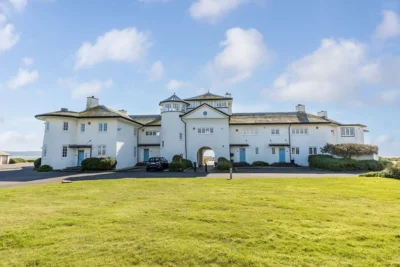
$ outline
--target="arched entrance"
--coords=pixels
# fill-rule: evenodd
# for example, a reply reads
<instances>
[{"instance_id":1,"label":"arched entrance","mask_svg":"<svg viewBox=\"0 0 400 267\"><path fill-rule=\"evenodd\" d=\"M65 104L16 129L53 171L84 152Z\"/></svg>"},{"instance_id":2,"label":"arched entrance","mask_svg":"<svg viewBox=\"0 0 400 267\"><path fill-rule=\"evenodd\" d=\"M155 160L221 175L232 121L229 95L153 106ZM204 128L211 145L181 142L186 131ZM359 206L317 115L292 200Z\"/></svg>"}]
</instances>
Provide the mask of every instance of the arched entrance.
<instances>
[{"instance_id":1,"label":"arched entrance","mask_svg":"<svg viewBox=\"0 0 400 267\"><path fill-rule=\"evenodd\" d=\"M212 148L208 147L203 147L199 149L197 155L198 166L204 166L204 164L206 164L210 166L214 166L215 154L215 153Z\"/></svg>"}]
</instances>

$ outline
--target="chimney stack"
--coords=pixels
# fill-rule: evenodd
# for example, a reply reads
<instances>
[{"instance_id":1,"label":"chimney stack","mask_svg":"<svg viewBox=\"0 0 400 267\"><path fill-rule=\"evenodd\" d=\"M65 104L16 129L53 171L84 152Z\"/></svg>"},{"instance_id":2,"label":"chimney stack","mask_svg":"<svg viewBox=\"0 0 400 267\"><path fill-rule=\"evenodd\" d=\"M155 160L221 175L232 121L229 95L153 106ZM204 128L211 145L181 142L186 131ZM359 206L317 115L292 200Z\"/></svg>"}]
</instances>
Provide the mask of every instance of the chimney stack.
<instances>
[{"instance_id":1,"label":"chimney stack","mask_svg":"<svg viewBox=\"0 0 400 267\"><path fill-rule=\"evenodd\" d=\"M123 110L118 110L120 113L127 114L127 110L121 109Z\"/></svg>"},{"instance_id":2,"label":"chimney stack","mask_svg":"<svg viewBox=\"0 0 400 267\"><path fill-rule=\"evenodd\" d=\"M328 118L327 113L327 111L320 111L319 113L318 111L318 116L323 118L326 119Z\"/></svg>"},{"instance_id":3,"label":"chimney stack","mask_svg":"<svg viewBox=\"0 0 400 267\"><path fill-rule=\"evenodd\" d=\"M299 104L296 106L296 111L299 112L305 113L306 112L305 109L305 105Z\"/></svg>"},{"instance_id":4,"label":"chimney stack","mask_svg":"<svg viewBox=\"0 0 400 267\"><path fill-rule=\"evenodd\" d=\"M99 106L99 99L98 99L93 96L89 97L87 97L87 102L86 109L90 109L95 107L98 106Z\"/></svg>"},{"instance_id":5,"label":"chimney stack","mask_svg":"<svg viewBox=\"0 0 400 267\"><path fill-rule=\"evenodd\" d=\"M232 98L231 93L227 92L225 95L226 98L231 98L231 96Z\"/></svg>"}]
</instances>

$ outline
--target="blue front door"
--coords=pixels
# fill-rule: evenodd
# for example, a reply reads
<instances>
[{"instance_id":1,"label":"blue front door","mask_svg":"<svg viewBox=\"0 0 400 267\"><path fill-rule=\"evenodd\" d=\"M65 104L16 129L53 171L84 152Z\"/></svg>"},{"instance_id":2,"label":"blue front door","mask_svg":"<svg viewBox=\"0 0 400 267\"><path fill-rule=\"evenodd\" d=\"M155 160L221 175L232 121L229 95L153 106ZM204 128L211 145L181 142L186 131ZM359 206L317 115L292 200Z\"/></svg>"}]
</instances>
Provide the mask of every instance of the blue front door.
<instances>
[{"instance_id":1,"label":"blue front door","mask_svg":"<svg viewBox=\"0 0 400 267\"><path fill-rule=\"evenodd\" d=\"M240 162L246 162L246 157L245 148L240 148Z\"/></svg>"},{"instance_id":2,"label":"blue front door","mask_svg":"<svg viewBox=\"0 0 400 267\"><path fill-rule=\"evenodd\" d=\"M149 149L144 149L144 162L147 162L149 159Z\"/></svg>"},{"instance_id":3,"label":"blue front door","mask_svg":"<svg viewBox=\"0 0 400 267\"><path fill-rule=\"evenodd\" d=\"M77 166L81 166L82 164L83 159L84 161L84 152L83 150L79 150L78 153L78 159Z\"/></svg>"},{"instance_id":4,"label":"blue front door","mask_svg":"<svg viewBox=\"0 0 400 267\"><path fill-rule=\"evenodd\" d=\"M286 162L285 155L285 148L279 148L279 162Z\"/></svg>"}]
</instances>

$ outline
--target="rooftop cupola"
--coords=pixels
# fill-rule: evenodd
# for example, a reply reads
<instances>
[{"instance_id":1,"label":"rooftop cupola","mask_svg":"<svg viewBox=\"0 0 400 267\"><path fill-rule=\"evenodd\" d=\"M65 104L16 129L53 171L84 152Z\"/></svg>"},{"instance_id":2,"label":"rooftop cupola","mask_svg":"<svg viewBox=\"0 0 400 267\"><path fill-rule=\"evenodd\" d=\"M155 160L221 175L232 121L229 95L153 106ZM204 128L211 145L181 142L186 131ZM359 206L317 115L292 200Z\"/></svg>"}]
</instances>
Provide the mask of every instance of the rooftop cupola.
<instances>
[{"instance_id":1,"label":"rooftop cupola","mask_svg":"<svg viewBox=\"0 0 400 267\"><path fill-rule=\"evenodd\" d=\"M168 112L173 111L182 112L186 112L186 108L190 105L189 103L185 101L180 98L174 93L172 96L160 102L159 104L162 108L161 107L161 112Z\"/></svg>"}]
</instances>

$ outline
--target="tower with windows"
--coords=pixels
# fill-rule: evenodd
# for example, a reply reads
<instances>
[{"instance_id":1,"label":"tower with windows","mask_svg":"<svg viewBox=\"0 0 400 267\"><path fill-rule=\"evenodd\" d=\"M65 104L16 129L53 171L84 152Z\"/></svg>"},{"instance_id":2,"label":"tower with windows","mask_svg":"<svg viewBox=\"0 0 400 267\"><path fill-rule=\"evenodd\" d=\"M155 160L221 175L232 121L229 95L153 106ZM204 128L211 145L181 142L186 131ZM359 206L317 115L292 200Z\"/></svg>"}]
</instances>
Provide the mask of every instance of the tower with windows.
<instances>
[{"instance_id":1,"label":"tower with windows","mask_svg":"<svg viewBox=\"0 0 400 267\"><path fill-rule=\"evenodd\" d=\"M180 155L184 158L186 158L186 149L185 145L186 131L186 125L181 117L187 110L187 109L190 104L180 98L175 94L170 97L160 102L159 104L161 108L161 117L162 121L161 125L160 144L160 152L161 156L165 157L168 161L172 161L173 155Z\"/></svg>"}]
</instances>

